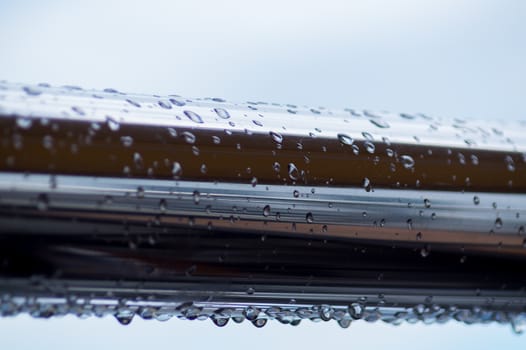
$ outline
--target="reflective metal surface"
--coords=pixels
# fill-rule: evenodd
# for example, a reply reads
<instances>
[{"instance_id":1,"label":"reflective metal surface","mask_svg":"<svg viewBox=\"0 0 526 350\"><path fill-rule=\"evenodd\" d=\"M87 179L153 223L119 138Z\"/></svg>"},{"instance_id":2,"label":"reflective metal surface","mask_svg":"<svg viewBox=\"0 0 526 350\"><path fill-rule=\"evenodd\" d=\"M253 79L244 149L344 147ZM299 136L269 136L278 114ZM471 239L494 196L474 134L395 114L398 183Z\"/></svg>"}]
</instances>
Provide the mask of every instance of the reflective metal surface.
<instances>
[{"instance_id":1,"label":"reflective metal surface","mask_svg":"<svg viewBox=\"0 0 526 350\"><path fill-rule=\"evenodd\" d=\"M526 320L526 278L522 272L526 254L526 123L452 121L423 115L273 105L259 102L232 104L217 98L188 100L175 95L161 97L123 94L112 90L98 92L69 87L28 86L0 82L0 160L0 239L2 316L26 312L41 317L73 312L82 315L114 314L124 324L136 314L149 319L211 317L218 326L230 319L247 319L261 327L269 318L296 325L301 319L334 320L347 327L353 319L380 320L396 324L403 321L444 322L453 319L465 322L510 322L518 332Z\"/></svg>"}]
</instances>

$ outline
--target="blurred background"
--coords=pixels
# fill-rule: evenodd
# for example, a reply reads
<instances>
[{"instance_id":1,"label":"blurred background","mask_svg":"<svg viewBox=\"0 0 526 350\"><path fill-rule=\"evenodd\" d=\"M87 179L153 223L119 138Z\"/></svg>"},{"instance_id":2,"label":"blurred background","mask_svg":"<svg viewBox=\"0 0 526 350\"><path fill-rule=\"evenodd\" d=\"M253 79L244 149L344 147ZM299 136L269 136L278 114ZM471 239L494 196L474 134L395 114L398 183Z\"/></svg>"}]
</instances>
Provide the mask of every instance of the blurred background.
<instances>
[{"instance_id":1,"label":"blurred background","mask_svg":"<svg viewBox=\"0 0 526 350\"><path fill-rule=\"evenodd\" d=\"M73 1L0 0L0 80L58 85L77 85L86 88L115 88L121 91L154 94L178 94L190 97L220 97L239 102L251 100L340 108L346 107L405 112L424 112L431 115L475 119L525 119L524 104L526 100L526 2L521 0L460 0L278 1L121 1L111 0ZM219 330L211 322L171 320L165 323L135 319L129 327L122 326L113 319L79 320L73 317L48 320L34 320L27 316L0 319L0 346L5 349L110 348L140 349L156 346L199 348L207 346L252 349L273 347L330 348L367 345L376 348L432 349L437 348L522 348L526 343L526 336L515 336L509 327L497 325L409 325L395 326L356 322L347 330L340 329L336 323L304 323L295 328L272 322L260 330L249 324L230 324Z\"/></svg>"}]
</instances>

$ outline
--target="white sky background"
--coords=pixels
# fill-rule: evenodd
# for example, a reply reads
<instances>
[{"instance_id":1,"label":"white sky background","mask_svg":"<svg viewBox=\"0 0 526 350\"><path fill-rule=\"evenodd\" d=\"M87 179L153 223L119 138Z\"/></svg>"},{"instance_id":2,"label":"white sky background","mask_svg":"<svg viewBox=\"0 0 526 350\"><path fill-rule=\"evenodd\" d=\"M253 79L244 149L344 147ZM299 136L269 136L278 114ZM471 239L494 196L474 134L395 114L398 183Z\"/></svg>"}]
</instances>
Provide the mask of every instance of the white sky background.
<instances>
[{"instance_id":1,"label":"white sky background","mask_svg":"<svg viewBox=\"0 0 526 350\"><path fill-rule=\"evenodd\" d=\"M0 0L0 79L17 82L79 85L88 88L116 88L122 91L164 94L175 93L195 97L217 96L236 101L252 100L334 107L348 107L407 112L419 112L452 117L526 119L526 1L443 0L437 1L400 0L338 1L182 1L14 1ZM259 349L295 347L324 349L359 346L414 349L453 348L503 349L524 348L526 336L516 337L507 326L465 326L453 323L443 326L405 325L397 328L387 325L356 322L346 331L334 324L303 324L295 329L275 322L260 330L248 324L230 324L224 329L218 329L209 322L186 322L175 320L164 323L135 320L127 328L110 319L78 320L72 317L56 320L34 320L24 317L0 319L0 349L40 348L115 349L117 345L127 350L157 347Z\"/></svg>"},{"instance_id":2,"label":"white sky background","mask_svg":"<svg viewBox=\"0 0 526 350\"><path fill-rule=\"evenodd\" d=\"M234 101L259 100L285 103L377 109L405 112L419 112L452 117L477 118L526 118L523 105L526 100L526 1L447 0L289 1L283 0L253 1L119 1L105 0L83 1L4 1L0 1L0 78L21 82L48 82L52 84L71 84L94 88L114 87L123 91L166 94L175 93L193 97L220 96Z\"/></svg>"}]
</instances>

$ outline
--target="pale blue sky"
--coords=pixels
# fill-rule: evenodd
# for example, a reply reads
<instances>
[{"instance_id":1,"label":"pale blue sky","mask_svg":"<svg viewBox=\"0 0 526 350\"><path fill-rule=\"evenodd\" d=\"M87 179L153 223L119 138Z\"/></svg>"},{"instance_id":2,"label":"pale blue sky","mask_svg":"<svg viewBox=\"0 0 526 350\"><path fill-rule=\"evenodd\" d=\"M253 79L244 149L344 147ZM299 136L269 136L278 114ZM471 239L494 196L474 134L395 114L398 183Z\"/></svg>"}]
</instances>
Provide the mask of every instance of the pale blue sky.
<instances>
[{"instance_id":1,"label":"pale blue sky","mask_svg":"<svg viewBox=\"0 0 526 350\"><path fill-rule=\"evenodd\" d=\"M235 101L264 100L286 103L379 109L408 112L424 112L453 117L478 118L526 118L523 105L526 100L526 2L519 0L442 0L438 1L398 0L348 1L344 0L302 1L269 0L265 1L120 1L110 0L72 1L58 0L54 1L18 0L0 2L0 77L13 81L79 85L94 88L114 87L124 91L154 93L178 93L189 96L221 96Z\"/></svg>"},{"instance_id":2,"label":"pale blue sky","mask_svg":"<svg viewBox=\"0 0 526 350\"><path fill-rule=\"evenodd\" d=\"M174 93L195 97L218 96L235 101L258 100L287 103L419 112L452 117L525 119L526 81L526 1L442 0L299 1L271 0L256 2L240 1L117 1L111 0L71 1L0 1L0 78L16 82L80 85L89 88L113 87L122 91L165 94ZM507 326L466 326L454 323L443 326L406 325L396 328L388 325L357 322L346 331L333 324L314 324L307 322L296 329L274 322L262 330L246 324L217 329L209 322L186 322L175 320L164 323L136 320L127 328L112 319L88 319L33 320L25 317L0 319L0 348L79 349L142 349L152 347L259 349L295 347L323 349L362 346L370 348L443 349L501 349L524 348L526 338L515 336Z\"/></svg>"}]
</instances>

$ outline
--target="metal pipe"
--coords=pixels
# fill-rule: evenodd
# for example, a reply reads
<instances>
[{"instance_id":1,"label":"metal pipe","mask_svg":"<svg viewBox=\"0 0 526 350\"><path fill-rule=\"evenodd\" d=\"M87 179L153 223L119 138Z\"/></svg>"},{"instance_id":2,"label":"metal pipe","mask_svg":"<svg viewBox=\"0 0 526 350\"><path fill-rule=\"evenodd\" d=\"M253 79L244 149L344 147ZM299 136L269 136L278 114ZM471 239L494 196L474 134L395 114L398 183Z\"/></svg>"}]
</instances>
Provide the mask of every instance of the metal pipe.
<instances>
[{"instance_id":1,"label":"metal pipe","mask_svg":"<svg viewBox=\"0 0 526 350\"><path fill-rule=\"evenodd\" d=\"M296 325L301 319L335 319L344 327L357 318L390 322L420 321L510 322L518 332L526 321L526 281L521 266L526 258L526 122L480 122L432 117L425 115L303 107L255 102L236 104L218 98L186 99L176 96L152 96L125 94L113 90L89 91L74 87L31 86L4 82L0 84L0 255L4 262L1 268L2 316L26 311L41 317L63 313L112 314L125 324L137 313L144 317L211 317L219 326L229 319L249 319L258 326L273 318Z\"/></svg>"}]
</instances>

